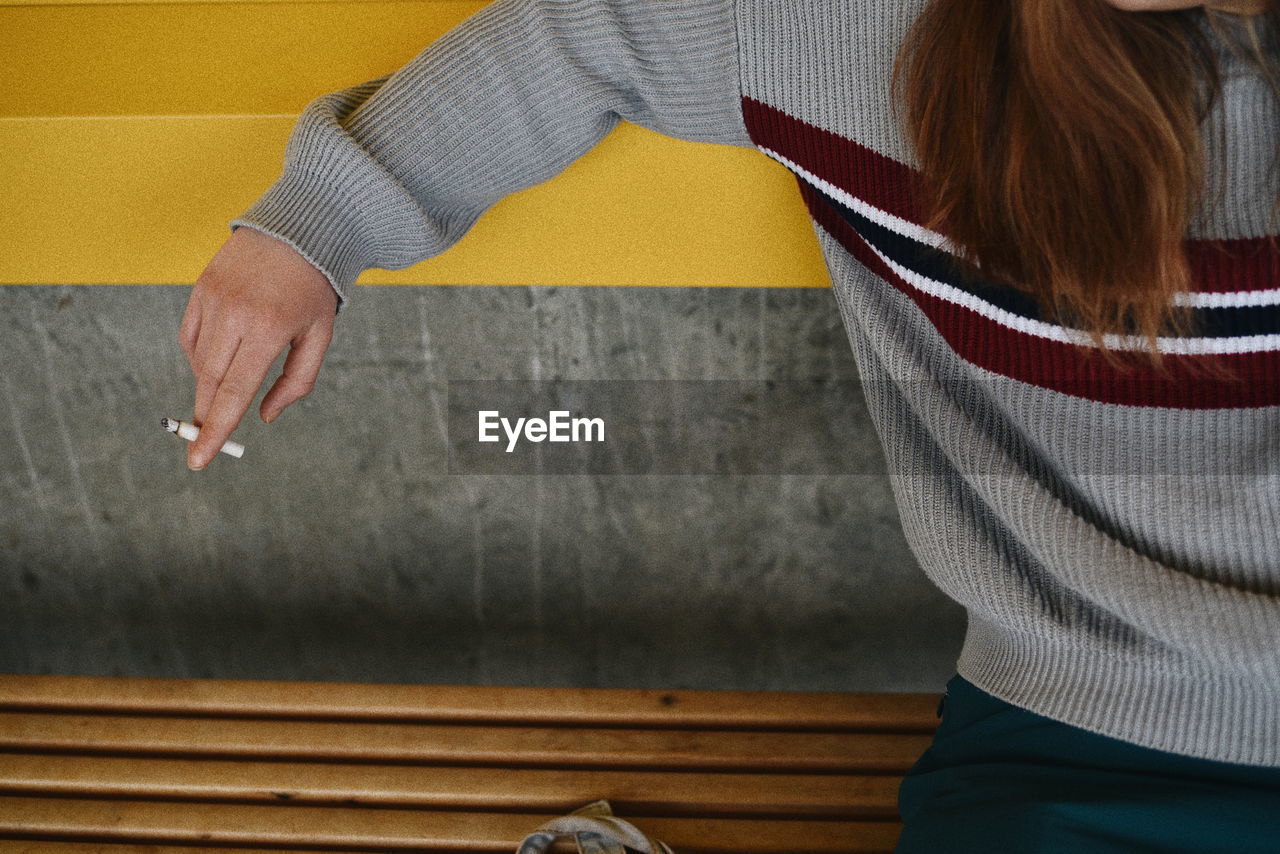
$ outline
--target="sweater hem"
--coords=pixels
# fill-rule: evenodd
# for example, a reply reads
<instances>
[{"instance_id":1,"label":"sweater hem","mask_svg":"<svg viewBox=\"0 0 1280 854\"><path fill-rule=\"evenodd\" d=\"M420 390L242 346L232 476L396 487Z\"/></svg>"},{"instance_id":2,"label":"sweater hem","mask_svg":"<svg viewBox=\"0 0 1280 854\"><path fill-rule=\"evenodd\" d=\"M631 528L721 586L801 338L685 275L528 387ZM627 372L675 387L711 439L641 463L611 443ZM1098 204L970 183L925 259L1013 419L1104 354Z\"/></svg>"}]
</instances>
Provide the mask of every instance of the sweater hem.
<instances>
[{"instance_id":1,"label":"sweater hem","mask_svg":"<svg viewBox=\"0 0 1280 854\"><path fill-rule=\"evenodd\" d=\"M1098 734L1147 748L1190 757L1251 766L1280 767L1280 687L1261 685L1181 663L1176 671L1160 661L1118 655L1115 651L1096 651L1016 631L986 621L970 611L967 635L956 667L959 675L989 694L1028 711Z\"/></svg>"}]
</instances>

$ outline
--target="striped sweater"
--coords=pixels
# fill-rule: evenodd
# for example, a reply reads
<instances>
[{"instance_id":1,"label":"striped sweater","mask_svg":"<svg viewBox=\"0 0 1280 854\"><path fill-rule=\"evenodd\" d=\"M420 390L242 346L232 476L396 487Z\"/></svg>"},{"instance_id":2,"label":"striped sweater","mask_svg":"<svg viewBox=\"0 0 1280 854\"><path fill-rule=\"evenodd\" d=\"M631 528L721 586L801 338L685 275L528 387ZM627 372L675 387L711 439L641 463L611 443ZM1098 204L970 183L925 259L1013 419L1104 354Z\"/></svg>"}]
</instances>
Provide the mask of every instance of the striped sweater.
<instances>
[{"instance_id":1,"label":"striped sweater","mask_svg":"<svg viewBox=\"0 0 1280 854\"><path fill-rule=\"evenodd\" d=\"M811 216L884 450L908 542L929 578L968 610L968 628L957 669L969 682L1010 703L1095 733L1178 754L1262 766L1280 766L1280 258L1263 238L1276 230L1267 218L1280 187L1268 164L1280 121L1266 85L1251 68L1220 49L1226 88L1204 130L1211 187L1185 238L1196 278L1187 294L1201 322L1195 336L1160 342L1177 369L1219 353L1242 381L1118 373L1073 347L1079 332L1054 325L1021 292L954 275L942 260L948 241L922 227L914 159L892 116L888 85L893 57L924 0L496 0L439 39L396 73L318 98L308 104L289 140L283 174L231 227L251 226L288 241L329 277L344 307L358 273L370 267L400 269L448 249L499 198L557 174L623 120L681 139L754 148L791 170Z\"/></svg>"}]
</instances>

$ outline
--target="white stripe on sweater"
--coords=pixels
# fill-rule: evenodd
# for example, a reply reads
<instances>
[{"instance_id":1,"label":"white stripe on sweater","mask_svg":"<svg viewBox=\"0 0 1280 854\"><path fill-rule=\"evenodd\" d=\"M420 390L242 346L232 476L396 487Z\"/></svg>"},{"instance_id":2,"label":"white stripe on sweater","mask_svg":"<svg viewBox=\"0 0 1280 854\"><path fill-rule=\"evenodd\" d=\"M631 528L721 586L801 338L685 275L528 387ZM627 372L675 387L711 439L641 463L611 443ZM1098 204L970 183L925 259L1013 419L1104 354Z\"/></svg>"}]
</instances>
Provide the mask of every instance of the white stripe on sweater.
<instances>
[{"instance_id":1,"label":"white stripe on sweater","mask_svg":"<svg viewBox=\"0 0 1280 854\"><path fill-rule=\"evenodd\" d=\"M969 309L1002 325L1026 334L1067 343L1089 344L1090 339L1086 332L1021 316L993 304L967 291L910 270L889 258L869 241L865 242L907 283L925 293ZM785 166L820 191L881 226L921 243L955 254L955 247L946 237L867 203L814 174L773 150L760 146L760 150ZM1280 333L1229 337L1159 337L1156 344L1161 352L1185 355L1260 352L1280 349ZM1280 289L1219 293L1181 293L1174 297L1178 304L1201 308L1222 307L1245 307L1280 304ZM1139 336L1123 336L1109 334L1103 337L1107 346L1119 350L1145 350L1145 341Z\"/></svg>"}]
</instances>

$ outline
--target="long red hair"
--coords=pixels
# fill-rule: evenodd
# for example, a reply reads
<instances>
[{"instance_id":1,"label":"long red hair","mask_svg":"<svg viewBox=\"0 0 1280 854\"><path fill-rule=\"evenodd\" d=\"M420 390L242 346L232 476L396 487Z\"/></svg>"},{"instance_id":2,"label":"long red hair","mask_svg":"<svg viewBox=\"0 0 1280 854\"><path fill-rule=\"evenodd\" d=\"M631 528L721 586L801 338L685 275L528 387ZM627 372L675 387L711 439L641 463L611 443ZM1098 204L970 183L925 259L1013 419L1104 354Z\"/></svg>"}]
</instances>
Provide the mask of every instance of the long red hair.
<instances>
[{"instance_id":1,"label":"long red hair","mask_svg":"<svg viewBox=\"0 0 1280 854\"><path fill-rule=\"evenodd\" d=\"M1190 273L1183 242L1185 230L1203 196L1205 166L1199 129L1221 91L1217 57L1196 16L1219 14L1200 9L1168 12L1124 12L1100 0L932 0L915 22L896 60L893 83L901 121L918 159L931 212L926 226L945 235L959 249L958 263L981 277L1029 292L1055 322L1084 330L1114 365L1123 361L1103 343L1107 332L1142 336L1151 362L1161 365L1156 336L1190 332L1190 314L1174 302L1174 293L1189 289ZM1252 57L1275 88L1276 72L1253 28ZM1273 0L1268 12L1250 21L1269 35L1276 32L1278 14Z\"/></svg>"}]
</instances>

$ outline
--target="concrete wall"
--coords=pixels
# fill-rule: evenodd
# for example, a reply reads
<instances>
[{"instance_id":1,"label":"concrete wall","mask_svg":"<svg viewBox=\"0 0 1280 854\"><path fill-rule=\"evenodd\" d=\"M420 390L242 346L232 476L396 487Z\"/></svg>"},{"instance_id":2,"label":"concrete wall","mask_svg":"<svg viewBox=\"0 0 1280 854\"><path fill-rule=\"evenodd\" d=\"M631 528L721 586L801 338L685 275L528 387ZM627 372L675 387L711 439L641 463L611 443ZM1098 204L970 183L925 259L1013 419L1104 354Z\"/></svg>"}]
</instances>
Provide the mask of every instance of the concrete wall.
<instances>
[{"instance_id":1,"label":"concrete wall","mask_svg":"<svg viewBox=\"0 0 1280 854\"><path fill-rule=\"evenodd\" d=\"M185 469L185 443L159 428L161 416L189 418L194 387L175 335L190 288L159 286L8 286L0 295L0 671L478 684L938 691L953 671L965 616L920 573L903 540L878 451L834 300L827 290L706 288L363 287L342 316L316 391L269 427L252 415L234 436L248 447L244 460L222 457L201 474ZM737 419L748 449L719 468L698 468L685 458L662 474L630 473L450 473L450 450L468 441L450 411L450 382L493 380L607 380L739 380L741 390L791 384L815 403ZM678 446L648 450L716 460L724 439L685 428ZM776 458L763 475L746 463Z\"/></svg>"}]
</instances>

